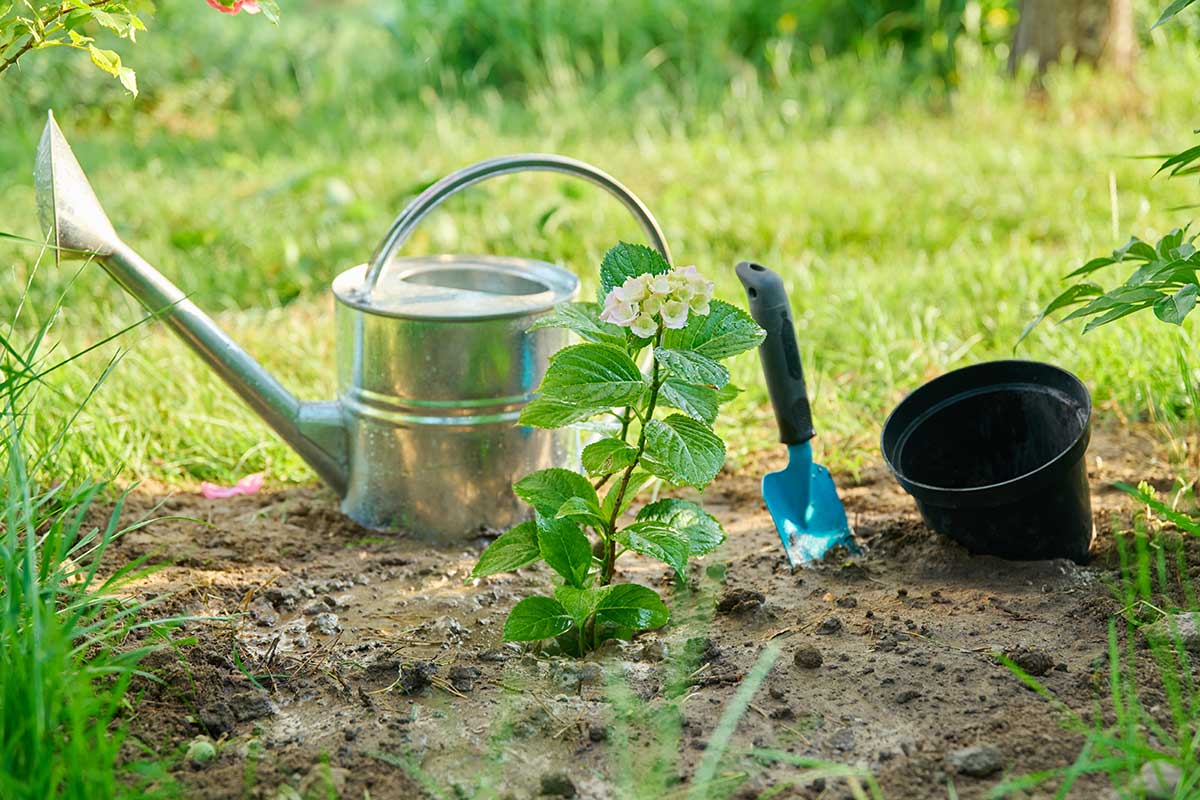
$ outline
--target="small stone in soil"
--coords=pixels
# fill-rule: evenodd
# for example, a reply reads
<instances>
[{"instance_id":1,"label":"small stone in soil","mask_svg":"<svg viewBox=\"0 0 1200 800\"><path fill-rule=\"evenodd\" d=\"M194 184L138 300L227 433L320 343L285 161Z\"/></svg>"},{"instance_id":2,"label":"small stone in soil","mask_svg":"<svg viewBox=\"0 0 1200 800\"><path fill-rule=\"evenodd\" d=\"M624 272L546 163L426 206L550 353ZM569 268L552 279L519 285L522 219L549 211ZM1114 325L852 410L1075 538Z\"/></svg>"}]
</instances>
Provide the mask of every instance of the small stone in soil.
<instances>
[{"instance_id":1,"label":"small stone in soil","mask_svg":"<svg viewBox=\"0 0 1200 800\"><path fill-rule=\"evenodd\" d=\"M1169 615L1139 630L1150 644L1164 644L1174 647L1178 641L1185 650L1195 653L1200 653L1200 612L1187 612Z\"/></svg>"},{"instance_id":2,"label":"small stone in soil","mask_svg":"<svg viewBox=\"0 0 1200 800\"><path fill-rule=\"evenodd\" d=\"M196 767L204 766L215 758L216 754L216 750L211 740L206 736L196 736L189 744L186 755L187 759Z\"/></svg>"},{"instance_id":3,"label":"small stone in soil","mask_svg":"<svg viewBox=\"0 0 1200 800\"><path fill-rule=\"evenodd\" d=\"M972 777L981 778L987 777L1003 769L1005 761L1004 756L998 748L990 745L978 745L953 751L949 754L948 759L950 765L958 773Z\"/></svg>"},{"instance_id":4,"label":"small stone in soil","mask_svg":"<svg viewBox=\"0 0 1200 800\"><path fill-rule=\"evenodd\" d=\"M550 797L573 798L577 796L576 787L568 776L562 773L547 773L541 776L540 787L542 796Z\"/></svg>"},{"instance_id":5,"label":"small stone in soil","mask_svg":"<svg viewBox=\"0 0 1200 800\"><path fill-rule=\"evenodd\" d=\"M643 661L652 662L659 662L663 661L667 658L669 650L665 642L656 640L647 642L643 646L639 652L639 659Z\"/></svg>"},{"instance_id":6,"label":"small stone in soil","mask_svg":"<svg viewBox=\"0 0 1200 800\"><path fill-rule=\"evenodd\" d=\"M1148 800L1168 800L1177 796L1178 786L1182 776L1182 772L1179 766L1164 760L1154 760L1143 765L1139 774L1140 787Z\"/></svg>"},{"instance_id":7,"label":"small stone in soil","mask_svg":"<svg viewBox=\"0 0 1200 800\"><path fill-rule=\"evenodd\" d=\"M804 645L797 649L794 658L794 662L797 667L808 669L814 669L820 667L823 662L823 658L819 649L811 645Z\"/></svg>"},{"instance_id":8,"label":"small stone in soil","mask_svg":"<svg viewBox=\"0 0 1200 800\"><path fill-rule=\"evenodd\" d=\"M329 612L324 612L316 615L311 623L307 626L307 630L311 631L315 631L324 635L332 635L341 630L338 617L337 615Z\"/></svg>"},{"instance_id":9,"label":"small stone in soil","mask_svg":"<svg viewBox=\"0 0 1200 800\"><path fill-rule=\"evenodd\" d=\"M818 635L829 635L839 633L843 628L843 622L836 616L830 616L823 621L817 628Z\"/></svg>"}]
</instances>

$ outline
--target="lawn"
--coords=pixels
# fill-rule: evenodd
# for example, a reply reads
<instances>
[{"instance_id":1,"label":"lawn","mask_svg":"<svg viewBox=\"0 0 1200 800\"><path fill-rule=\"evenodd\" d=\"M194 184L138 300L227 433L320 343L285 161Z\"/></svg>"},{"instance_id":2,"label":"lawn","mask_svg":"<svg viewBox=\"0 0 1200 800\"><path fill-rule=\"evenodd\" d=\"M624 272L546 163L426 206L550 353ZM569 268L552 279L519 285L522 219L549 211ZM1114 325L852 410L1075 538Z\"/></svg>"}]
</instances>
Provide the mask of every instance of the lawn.
<instances>
[{"instance_id":1,"label":"lawn","mask_svg":"<svg viewBox=\"0 0 1200 800\"><path fill-rule=\"evenodd\" d=\"M6 231L39 237L29 173L45 107L52 106L119 231L302 397L316 399L332 394L334 344L327 285L335 274L368 258L391 218L417 188L471 161L510 152L547 151L573 155L609 171L639 194L662 222L679 263L695 263L718 282L718 297L739 300L731 266L740 259L757 259L784 272L797 310L800 342L815 396L819 451L833 466L852 471L876 459L877 434L888 409L923 380L954 366L1012 354L1019 333L1069 269L1137 234L1146 237L1187 220L1171 208L1191 201L1186 183L1152 177L1153 163L1131 158L1187 145L1188 71L1199 63L1191 47L1150 49L1133 84L1075 74L1052 75L1050 100L1031 101L987 59L969 72L946 113L932 113L920 99L887 96L887 88L842 96L838 83L882 84L898 62L841 63L770 88L742 75L715 106L667 96L660 85L635 98L608 98L582 81L554 75L519 98L488 91L469 99L364 97L343 58L345 30L331 32L328 56L317 46L305 67L314 83L301 89L261 85L273 77L223 64L223 47L243 35L270 46L276 33L237 19L196 24L228 23L193 80L157 86L151 81L185 69L168 47L149 36L142 99L127 98L86 71L73 91L50 94L36 82L45 72L11 75L7 89L37 102L8 110L0 156ZM150 325L120 340L125 359L85 411L69 450L80 470L183 483L266 469L273 481L308 481L313 476L168 334ZM452 202L421 227L406 251L507 253L565 263L586 277L614 240L640 236L622 209L597 190L548 176L496 181ZM1185 396L1174 366L1172 341L1143 323L1088 334L1043 326L1018 352L1078 371L1106 413L1123 418L1178 413ZM30 319L64 291L65 318L55 331L64 346L79 346L138 319L138 309L96 268L81 272L46 261L31 283ZM765 445L772 436L753 358L741 359L734 380L747 389L735 408L734 437L741 451ZM62 414L88 390L107 350L58 378L63 404L47 403L44 415ZM33 270L37 248L4 246L14 277L3 292L10 307ZM271 104L255 110L241 104L270 92ZM159 36L178 35L185 22L175 19ZM84 102L93 93L109 98L100 106Z\"/></svg>"},{"instance_id":2,"label":"lawn","mask_svg":"<svg viewBox=\"0 0 1200 800\"><path fill-rule=\"evenodd\" d=\"M467 163L502 154L535 151L569 154L606 170L640 196L663 224L677 263L698 265L724 300L745 306L733 264L755 259L781 272L790 290L817 426L817 459L833 468L860 530L879 554L867 585L846 569L811 573L807 587L760 557L771 530L756 493L757 470L777 447L774 421L753 352L731 363L732 381L744 389L718 427L731 455L712 502L743 536L723 557L741 582L755 582L804 622L859 613L873 638L909 635L877 628L904 611L911 632L940 624L942 599L981 609L981 617L922 638L956 671L975 673L979 643L1007 653L1038 641L1070 662L1072 682L1050 687L1078 712L1096 697L1074 674L1104 669L1111 621L1161 599L1146 575L1117 602L1100 583L1121 584L1117 538L1107 535L1096 575L983 564L943 553L913 533L910 503L880 471L879 433L887 413L914 387L954 367L1015 355L1057 363L1086 381L1096 406L1096 514L1105 535L1129 530L1131 502L1100 486L1146 478L1169 490L1187 454L1191 399L1175 358L1191 334L1140 316L1080 336L1077 328L1044 322L1014 351L1022 331L1073 268L1136 235L1149 240L1189 220L1194 185L1153 175L1156 162L1142 158L1188 147L1200 49L1159 32L1147 41L1133 77L1052 69L1039 93L1003 72L1003 52L983 35L960 42L954 91L938 89L895 48L883 44L827 57L820 48L741 61L729 50L738 35L723 10L705 21L672 17L682 33L678 50L645 48L633 23L572 50L566 28L469 62L479 30L439 21L434 5L393 17L363 5L286 8L278 29L259 19L221 16L199 7L167 10L125 57L139 69L140 97L132 98L82 59L40 52L0 80L1 231L40 240L31 176L35 146L50 107L122 237L187 292L302 400L330 399L335 385L331 279L369 257L395 214L424 186ZM227 675L196 675L188 710L311 666L312 658L275 661L275 644L226 618L282 612L276 599L263 611L259 590L310 597L343 580L357 611L339 613L372 631L437 636L448 613L468 627L489 624L436 605L458 590L433 582L471 565L401 541L398 549L330 519L331 498L313 493L314 473L163 327L150 320L47 376L22 433L34 454L54 449L54 470L33 476L50 488L101 478L143 487L129 501L135 513L197 516L205 525L171 521L135 534L118 561L179 560L142 593L183 598L169 613L224 620L203 635L191 661L234 658ZM638 226L606 194L563 178L536 174L490 182L450 202L421 226L404 252L508 254L569 265L593 296L598 260L617 240L640 241ZM31 243L0 237L0 262L11 265L0 307L22 314L7 339L25 343L52 322L40 352L50 363L138 322L143 312L95 264L61 263ZM753 669L776 618L715 619L710 610L684 615L669 647L709 634L746 639L729 669L755 676L745 692L716 688L729 720L702 719L705 734L745 718L766 730L768 713L746 714L763 673ZM216 736L226 763L217 784L258 791L245 749L265 735L255 717ZM270 497L209 509L191 498L200 481L230 482L263 470ZM1060 707L1022 689L999 712L1034 739L1055 728ZM305 692L360 680L372 697L393 687L347 670L349 655L296 678ZM166 743L152 757L181 761L192 722L147 723L143 712L133 730ZM827 693L790 726L793 745L834 723L842 700ZM436 598L432 607L378 610L351 579L361 563L375 591ZM880 768L895 797L923 782L944 789L938 757L905 773ZM416 769L404 750L405 775L463 791L449 751ZM1018 765L1026 771L1064 767L1080 752L1081 738L1058 741ZM724 567L694 576L696 608L728 589ZM643 725L672 758L683 732ZM854 711L879 728L912 709ZM508 601L512 585L488 601L479 586L461 590L464 604ZM945 594L927 592L925 560L944 570ZM875 652L846 648L844 661L875 672ZM911 756L891 728L869 747ZM161 686L142 689L154 709L177 701ZM673 787L661 763L637 766ZM828 685L859 694L850 673ZM296 783L285 765L262 779ZM166 687L185 683L166 659ZM1082 586L1113 601L1084 603ZM516 25L501 12L478 25ZM614 0L603 8L654 15ZM325 535L297 540L296 524ZM237 535L260 524L261 542ZM974 718L945 718L971 732ZM1161 747L1190 753L1184 738ZM1114 676L1122 654L1112 633Z\"/></svg>"}]
</instances>

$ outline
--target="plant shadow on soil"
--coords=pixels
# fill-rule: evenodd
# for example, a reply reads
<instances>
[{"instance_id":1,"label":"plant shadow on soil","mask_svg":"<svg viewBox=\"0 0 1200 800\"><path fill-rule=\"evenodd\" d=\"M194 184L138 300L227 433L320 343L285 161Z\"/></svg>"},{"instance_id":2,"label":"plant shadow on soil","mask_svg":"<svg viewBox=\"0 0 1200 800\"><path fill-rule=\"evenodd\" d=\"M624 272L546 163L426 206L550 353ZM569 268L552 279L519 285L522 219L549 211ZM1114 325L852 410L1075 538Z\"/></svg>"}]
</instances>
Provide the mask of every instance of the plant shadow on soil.
<instances>
[{"instance_id":1,"label":"plant shadow on soil","mask_svg":"<svg viewBox=\"0 0 1200 800\"><path fill-rule=\"evenodd\" d=\"M1131 503L1109 484L1144 480L1168 490L1173 476L1149 429L1095 431L1088 458L1097 533L1093 562L1084 568L1067 561L1015 562L971 556L923 527L913 504L880 465L839 487L866 554L793 571L787 565L758 492L757 475L784 457L771 451L736 474L723 473L704 496L705 505L726 524L730 541L693 567L686 587L677 587L663 566L638 557L622 561L626 578L659 588L676 613L670 626L578 661L501 643L504 615L518 599L551 586L544 566L471 584L463 583L485 539L449 551L363 530L338 514L334 497L321 488L293 488L216 502L143 484L128 500L128 515L187 517L162 519L123 538L112 553L113 564L147 554L169 565L141 583L139 591L178 612L221 619L188 624L183 646L161 650L144 663L161 681L141 680L131 724L133 737L175 760L174 775L192 797L285 797L284 783L306 796L356 798L571 795L620 798L618 770L683 795L723 710L770 640L784 650L739 723L721 774L733 775L727 795L749 797L805 779L801 767L747 757L756 747L869 767L889 797L945 797L951 780L959 797L979 797L1005 778L1071 763L1083 740L1063 729L1058 712L994 659L1005 652L1073 709L1085 711L1105 689L1108 618L1117 612L1114 531L1128 528ZM956 773L948 754L979 743L995 746L1003 757L980 778ZM182 755L192 737L206 734L218 742L216 759L197 767ZM789 787L776 796L843 797L848 791L833 780ZM1078 796L1100 797L1112 791L1097 780L1077 783Z\"/></svg>"}]
</instances>

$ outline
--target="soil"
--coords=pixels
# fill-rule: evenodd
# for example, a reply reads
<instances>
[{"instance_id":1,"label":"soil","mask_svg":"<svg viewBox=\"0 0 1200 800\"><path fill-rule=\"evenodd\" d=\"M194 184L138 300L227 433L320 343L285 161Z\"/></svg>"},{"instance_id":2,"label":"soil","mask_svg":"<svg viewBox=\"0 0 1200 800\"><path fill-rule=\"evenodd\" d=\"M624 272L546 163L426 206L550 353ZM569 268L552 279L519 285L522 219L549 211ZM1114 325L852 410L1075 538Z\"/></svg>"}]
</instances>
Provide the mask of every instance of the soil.
<instances>
[{"instance_id":1,"label":"soil","mask_svg":"<svg viewBox=\"0 0 1200 800\"><path fill-rule=\"evenodd\" d=\"M551 586L545 565L479 582L464 582L486 538L455 550L437 550L411 539L365 531L338 514L335 497L321 488L286 488L218 502L143 485L125 502L124 521L171 515L125 536L113 552L113 565L144 556L168 565L137 584L138 593L159 599L158 612L208 618L186 623L176 635L184 643L158 651L144 663L160 680L139 680L131 736L174 761L173 775L193 797L626 797L632 785L649 794L684 797L722 714L767 648L779 646L780 656L725 743L735 756L756 748L781 752L783 761L738 755L719 771L734 796L850 797L846 783L837 779L804 783L806 771L785 759L818 758L870 768L891 798L946 797L948 781L962 798L977 798L1006 778L1071 763L1082 742L1063 728L1061 713L995 660L1005 652L1073 709L1088 709L1105 689L1107 624L1118 605L1109 587L1115 570L1114 533L1128 527L1131 504L1110 483L1147 480L1166 490L1174 479L1149 430L1097 430L1088 457L1097 536L1089 566L1064 561L1012 562L971 555L923 527L914 505L880 465L857 479L835 476L864 552L794 571L788 567L758 490L758 474L782 466L783 452L767 452L735 474L723 473L702 499L730 533L723 548L692 565L686 586L676 587L662 565L636 556L624 559L621 578L656 587L675 611L671 625L627 643L612 643L583 661L501 642L503 619L516 600ZM212 738L217 756L197 764L185 754L198 735ZM1113 797L1112 788L1096 779L1079 782L1071 797ZM667 791L650 790L656 775L669 783ZM1049 796L1050 786L1023 796Z\"/></svg>"}]
</instances>

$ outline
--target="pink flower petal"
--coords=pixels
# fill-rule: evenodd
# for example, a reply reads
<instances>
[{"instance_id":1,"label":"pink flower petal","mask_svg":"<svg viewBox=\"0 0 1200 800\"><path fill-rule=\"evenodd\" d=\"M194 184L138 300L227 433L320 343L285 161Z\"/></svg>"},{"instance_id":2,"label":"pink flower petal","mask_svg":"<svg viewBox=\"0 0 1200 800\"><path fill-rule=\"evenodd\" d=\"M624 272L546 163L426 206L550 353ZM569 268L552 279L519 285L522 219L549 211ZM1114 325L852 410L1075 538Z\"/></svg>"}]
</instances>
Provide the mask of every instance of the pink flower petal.
<instances>
[{"instance_id":1,"label":"pink flower petal","mask_svg":"<svg viewBox=\"0 0 1200 800\"><path fill-rule=\"evenodd\" d=\"M248 475L240 480L233 486L222 486L202 481L201 488L201 495L208 499L225 499L240 495L249 495L258 492L262 487L264 481L265 473L260 472Z\"/></svg>"},{"instance_id":2,"label":"pink flower petal","mask_svg":"<svg viewBox=\"0 0 1200 800\"><path fill-rule=\"evenodd\" d=\"M235 15L244 10L248 14L258 14L261 10L258 4L257 0L233 0L232 4L226 5L216 0L206 0L207 4L211 7L225 14Z\"/></svg>"}]
</instances>

